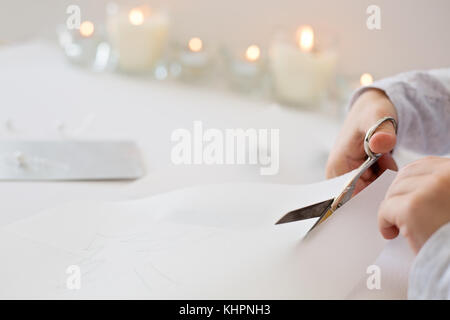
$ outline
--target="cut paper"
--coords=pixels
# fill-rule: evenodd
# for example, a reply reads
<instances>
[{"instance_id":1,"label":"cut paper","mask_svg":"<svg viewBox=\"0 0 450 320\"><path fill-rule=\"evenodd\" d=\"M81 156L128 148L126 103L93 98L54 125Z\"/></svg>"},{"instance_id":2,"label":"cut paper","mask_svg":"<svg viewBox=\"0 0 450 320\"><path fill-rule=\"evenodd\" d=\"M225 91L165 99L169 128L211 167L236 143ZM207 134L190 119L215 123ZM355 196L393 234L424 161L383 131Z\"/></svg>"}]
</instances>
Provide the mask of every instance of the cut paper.
<instances>
[{"instance_id":1,"label":"cut paper","mask_svg":"<svg viewBox=\"0 0 450 320\"><path fill-rule=\"evenodd\" d=\"M361 276L361 281L351 292L347 298L348 299L407 299L408 281L409 272L415 256L405 238L399 237L388 242L384 249L373 265L378 267L380 271L380 287L369 289L367 285L367 280L369 276L366 270Z\"/></svg>"},{"instance_id":2,"label":"cut paper","mask_svg":"<svg viewBox=\"0 0 450 320\"><path fill-rule=\"evenodd\" d=\"M248 299L344 298L350 296L352 291L362 280L368 265L372 265L386 243L378 233L376 217L378 206L396 173L386 172L317 228L302 242L303 237L315 221L314 219L282 225L273 225L285 212L336 196L347 180L346 176L315 184L302 186L242 184L216 185L188 188L140 200L116 203L97 204L89 203L71 204L11 225L1 232L3 246L0 246L0 255L11 257L11 262L27 260L36 244L50 248L39 250L40 267L54 270L54 274L43 273L41 279L34 279L32 264L21 266L17 275L11 266L7 271L9 279L0 276L0 282L8 281L4 294L14 293L14 297L29 297L29 287L33 288L33 297L48 297L50 288L40 291L39 285L47 276L54 284L62 266L72 263L79 265L82 271L82 291L67 291L57 287L51 296L62 298L156 298L217 299L221 298ZM15 243L19 234L35 244L17 247ZM14 278L21 276L23 284L14 285ZM68 253L70 258L62 257L54 251ZM80 255L71 257L71 251L79 251ZM5 266L0 266L0 274L4 273Z\"/></svg>"},{"instance_id":3,"label":"cut paper","mask_svg":"<svg viewBox=\"0 0 450 320\"><path fill-rule=\"evenodd\" d=\"M272 226L285 213L294 209L332 198L340 192L350 176L346 175L337 178L313 184L305 185L254 184L250 183L212 185L200 186L182 189L151 197L142 199L122 202L108 203L104 205L105 218L99 232L103 235L114 236L145 232L149 226L157 222L171 222L222 228L245 228L261 226Z\"/></svg>"},{"instance_id":4,"label":"cut paper","mask_svg":"<svg viewBox=\"0 0 450 320\"><path fill-rule=\"evenodd\" d=\"M224 230L196 243L187 245L180 243L178 247L170 251L150 253L148 267L143 270L158 269L177 286L162 298L193 299L315 299L319 298L332 299L345 298L358 282L368 266L374 262L386 243L379 234L377 226L377 208L394 176L394 173L387 173L339 210L338 212L317 228L303 242L301 239L311 225L307 223L294 223L272 227L267 226L242 230Z\"/></svg>"}]
</instances>

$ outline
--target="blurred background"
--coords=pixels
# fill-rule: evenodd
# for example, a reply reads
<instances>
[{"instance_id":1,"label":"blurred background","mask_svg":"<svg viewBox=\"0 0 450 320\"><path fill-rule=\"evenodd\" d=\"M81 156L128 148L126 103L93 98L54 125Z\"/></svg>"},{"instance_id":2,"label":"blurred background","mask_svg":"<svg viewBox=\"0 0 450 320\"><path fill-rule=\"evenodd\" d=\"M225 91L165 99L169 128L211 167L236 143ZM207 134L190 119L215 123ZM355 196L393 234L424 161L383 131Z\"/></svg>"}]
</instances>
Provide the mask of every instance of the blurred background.
<instances>
[{"instance_id":1,"label":"blurred background","mask_svg":"<svg viewBox=\"0 0 450 320\"><path fill-rule=\"evenodd\" d=\"M354 75L369 71L376 77L382 77L410 69L424 69L446 66L449 62L450 40L448 34L450 27L450 2L446 0L379 0L375 1L363 0L318 0L314 1L292 0L229 0L225 1L211 0L154 0L149 3L155 6L169 8L172 19L170 36L174 38L188 37L195 34L208 41L225 42L238 46L254 42L266 47L277 28L295 28L302 23L314 26L318 37L332 33L338 38L339 58L339 70L344 73ZM107 0L1 0L0 5L0 41L5 42L20 41L38 36L43 37L55 38L55 27L66 20L67 16L65 12L68 5L75 4L82 7L82 20L103 21L105 16ZM371 31L366 28L366 9L371 3L381 7L382 25L381 30ZM124 0L115 2L135 4L140 2L131 0Z\"/></svg>"}]
</instances>

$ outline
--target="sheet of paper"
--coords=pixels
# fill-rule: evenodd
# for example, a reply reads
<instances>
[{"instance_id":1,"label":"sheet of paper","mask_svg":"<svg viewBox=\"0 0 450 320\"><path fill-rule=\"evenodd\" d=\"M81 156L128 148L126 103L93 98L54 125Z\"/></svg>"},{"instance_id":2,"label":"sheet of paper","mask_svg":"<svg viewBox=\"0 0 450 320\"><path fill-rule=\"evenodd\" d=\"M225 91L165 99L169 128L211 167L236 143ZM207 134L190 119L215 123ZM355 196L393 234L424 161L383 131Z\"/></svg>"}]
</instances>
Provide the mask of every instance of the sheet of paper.
<instances>
[{"instance_id":1,"label":"sheet of paper","mask_svg":"<svg viewBox=\"0 0 450 320\"><path fill-rule=\"evenodd\" d=\"M314 184L304 185L256 184L252 183L209 185L186 188L155 196L131 201L109 203L104 205L105 217L100 230L100 234L113 236L145 232L148 226L157 222L171 222L223 228L244 228L260 226L272 226L283 214L295 209L331 198L340 192L343 186L348 179L348 175Z\"/></svg>"},{"instance_id":2,"label":"sheet of paper","mask_svg":"<svg viewBox=\"0 0 450 320\"><path fill-rule=\"evenodd\" d=\"M300 241L315 219L275 226L274 222L287 211L332 197L338 193L347 177L305 186L258 185L254 184L205 186L179 190L145 199L118 203L69 205L8 226L6 232L21 236L54 250L81 251L84 258L67 261L51 251L40 253L39 259L60 269L68 263L78 263L82 271L83 289L79 291L55 290L54 295L63 298L205 298L346 298L364 276L367 266L374 262L386 243L378 234L376 219L377 207L394 176L393 172L387 172L313 232L306 241ZM26 246L14 249L14 239L4 238L5 245L0 251L6 251L18 261L30 255ZM13 267L8 274L11 279L19 276L30 286L36 288L35 295L39 295L38 282L32 274L32 264L15 276ZM17 296L27 296L28 288L10 282L9 290ZM42 275L54 279L55 275ZM41 296L49 295L45 290Z\"/></svg>"},{"instance_id":3,"label":"sheet of paper","mask_svg":"<svg viewBox=\"0 0 450 320\"><path fill-rule=\"evenodd\" d=\"M66 289L66 284L67 276L66 271L69 266L79 262L82 256L28 239L7 231L1 229L0 234L0 261L2 261L0 268L0 299L35 299L58 298Z\"/></svg>"},{"instance_id":4,"label":"sheet of paper","mask_svg":"<svg viewBox=\"0 0 450 320\"><path fill-rule=\"evenodd\" d=\"M348 299L407 299L408 279L410 268L413 262L415 256L405 238L396 238L395 240L389 241L378 258L373 264L379 268L380 272L380 288L367 289L367 280L368 274L361 275L361 280L349 294Z\"/></svg>"},{"instance_id":5,"label":"sheet of paper","mask_svg":"<svg viewBox=\"0 0 450 320\"><path fill-rule=\"evenodd\" d=\"M386 243L379 234L376 216L378 205L384 197L385 190L394 177L394 173L388 173L344 206L341 210L312 232L308 238L301 242L302 237L311 226L306 223L294 223L277 226L261 226L242 229L229 229L210 234L203 241L187 244L180 242L177 248L163 251L149 253L149 261L145 270L159 269L170 281L171 286L162 288L164 298L264 299L345 298L365 274L367 267L374 262Z\"/></svg>"},{"instance_id":6,"label":"sheet of paper","mask_svg":"<svg viewBox=\"0 0 450 320\"><path fill-rule=\"evenodd\" d=\"M100 226L102 219L101 203L91 201L89 202L78 202L70 203L56 207L40 213L29 218L23 219L3 227L4 230L20 235L25 238L32 239L41 243L65 250L77 252L88 249L90 245L94 240Z\"/></svg>"}]
</instances>

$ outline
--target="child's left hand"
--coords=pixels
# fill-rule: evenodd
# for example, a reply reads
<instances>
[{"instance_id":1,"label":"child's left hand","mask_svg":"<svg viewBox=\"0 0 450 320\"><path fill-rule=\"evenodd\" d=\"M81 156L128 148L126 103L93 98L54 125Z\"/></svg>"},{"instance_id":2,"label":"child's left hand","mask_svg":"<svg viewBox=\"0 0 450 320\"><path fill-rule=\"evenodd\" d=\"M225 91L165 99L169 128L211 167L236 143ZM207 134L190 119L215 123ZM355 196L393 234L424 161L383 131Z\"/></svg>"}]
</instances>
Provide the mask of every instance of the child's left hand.
<instances>
[{"instance_id":1,"label":"child's left hand","mask_svg":"<svg viewBox=\"0 0 450 320\"><path fill-rule=\"evenodd\" d=\"M396 238L399 233L407 239L413 250L417 253L431 235L450 220L450 159L446 158L432 157L428 157L412 163L401 169L387 192L385 199L380 206L378 214L379 227L383 236L388 239Z\"/></svg>"}]
</instances>

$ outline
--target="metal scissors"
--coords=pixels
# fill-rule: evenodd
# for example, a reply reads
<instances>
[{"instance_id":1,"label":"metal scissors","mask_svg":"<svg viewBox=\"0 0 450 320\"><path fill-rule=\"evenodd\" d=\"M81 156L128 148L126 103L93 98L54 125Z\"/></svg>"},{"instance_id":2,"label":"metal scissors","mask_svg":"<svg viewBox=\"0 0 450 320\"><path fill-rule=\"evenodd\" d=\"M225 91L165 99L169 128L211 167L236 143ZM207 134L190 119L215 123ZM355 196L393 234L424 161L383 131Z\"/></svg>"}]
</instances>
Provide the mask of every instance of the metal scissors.
<instances>
[{"instance_id":1,"label":"metal scissors","mask_svg":"<svg viewBox=\"0 0 450 320\"><path fill-rule=\"evenodd\" d=\"M376 154L372 152L369 146L369 142L372 136L375 132L384 122L389 121L393 124L396 133L397 131L397 124L395 119L391 117L384 117L375 123L366 133L364 140L364 149L368 157L365 161L356 171L350 180L344 187L340 194L336 197L322 202L317 203L289 212L275 223L278 224L288 223L313 218L320 217L308 232L308 233L334 213L338 209L344 205L351 197L355 189L356 183L363 173L373 165L380 158L382 154Z\"/></svg>"}]
</instances>

